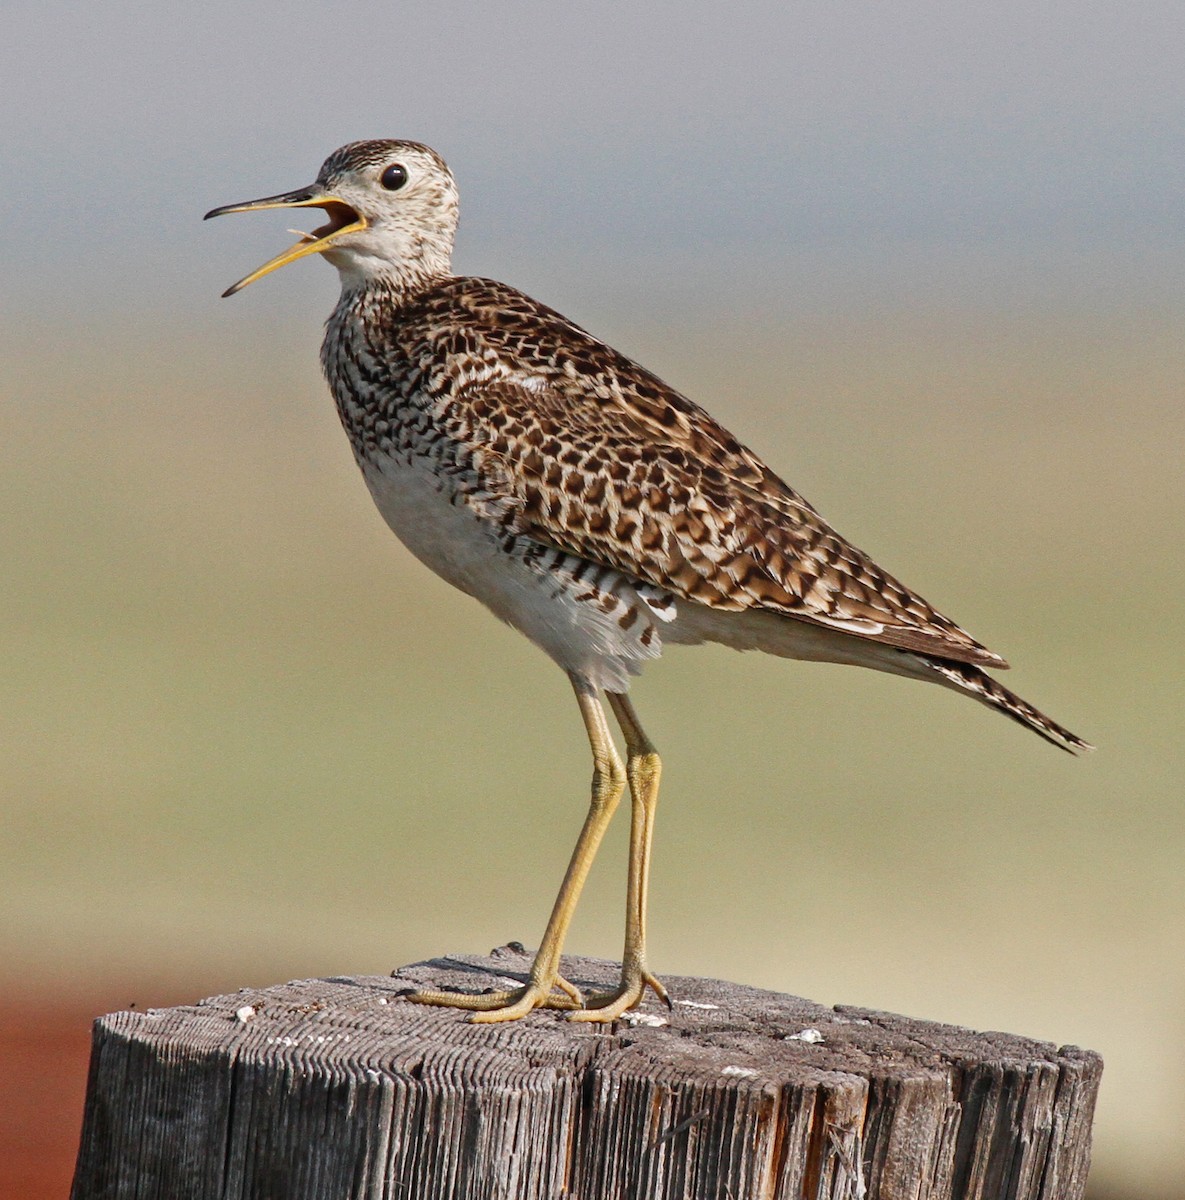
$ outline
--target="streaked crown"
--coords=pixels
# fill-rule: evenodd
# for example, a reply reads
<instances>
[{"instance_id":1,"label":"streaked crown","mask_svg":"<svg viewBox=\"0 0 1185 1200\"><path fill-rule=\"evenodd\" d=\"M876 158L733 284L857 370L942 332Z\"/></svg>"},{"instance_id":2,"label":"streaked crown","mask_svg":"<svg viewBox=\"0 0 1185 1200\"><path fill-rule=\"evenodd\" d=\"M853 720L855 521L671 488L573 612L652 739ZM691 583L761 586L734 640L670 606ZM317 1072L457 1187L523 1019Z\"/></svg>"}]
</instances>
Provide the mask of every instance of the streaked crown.
<instances>
[{"instance_id":1,"label":"streaked crown","mask_svg":"<svg viewBox=\"0 0 1185 1200\"><path fill-rule=\"evenodd\" d=\"M350 143L336 150L323 162L315 185L352 209L364 221L364 227L335 240L321 252L342 273L344 286L382 276L402 283L448 275L458 218L458 194L453 175L442 158L430 147L411 141L379 139Z\"/></svg>"},{"instance_id":2,"label":"streaked crown","mask_svg":"<svg viewBox=\"0 0 1185 1200\"><path fill-rule=\"evenodd\" d=\"M328 221L227 289L223 296L230 296L278 268L313 254L321 254L339 269L344 291L358 288L379 279L398 289L407 289L449 275L452 248L457 225L458 197L453 175L438 154L420 143L395 140L371 140L351 143L337 150L324 162L314 184L281 194L215 208L205 218L275 208L319 208L327 214Z\"/></svg>"}]
</instances>

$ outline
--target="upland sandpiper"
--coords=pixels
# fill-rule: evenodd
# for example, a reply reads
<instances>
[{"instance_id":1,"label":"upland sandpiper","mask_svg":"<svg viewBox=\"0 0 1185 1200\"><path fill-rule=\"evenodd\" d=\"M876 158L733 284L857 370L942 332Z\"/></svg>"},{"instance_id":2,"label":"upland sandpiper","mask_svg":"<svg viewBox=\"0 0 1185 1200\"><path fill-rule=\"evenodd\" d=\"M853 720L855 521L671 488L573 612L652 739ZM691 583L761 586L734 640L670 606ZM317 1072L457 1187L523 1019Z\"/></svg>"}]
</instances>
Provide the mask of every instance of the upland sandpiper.
<instances>
[{"instance_id":1,"label":"upland sandpiper","mask_svg":"<svg viewBox=\"0 0 1185 1200\"><path fill-rule=\"evenodd\" d=\"M473 1010L477 1021L513 1020L538 1007L565 1009L577 1021L610 1021L641 1002L647 987L667 998L646 957L647 881L661 763L627 696L631 678L667 644L717 643L798 659L853 664L944 685L1002 712L1063 749L1081 752L1087 745L984 673L1008 665L836 533L811 506L706 412L646 370L555 312L503 283L450 273L459 197L451 171L432 149L410 141L370 140L345 145L326 160L311 187L214 210L206 216L273 208L320 208L328 221L230 288L227 296L286 263L320 253L340 272L342 295L327 324L321 358L338 411L376 505L393 531L422 562L532 640L569 675L589 739L594 765L590 807L525 987L501 994L416 993L412 1000ZM620 987L587 1000L558 972L565 934L595 852L627 784L632 802L625 941ZM620 727L628 754L623 767L602 705L604 696Z\"/></svg>"}]
</instances>

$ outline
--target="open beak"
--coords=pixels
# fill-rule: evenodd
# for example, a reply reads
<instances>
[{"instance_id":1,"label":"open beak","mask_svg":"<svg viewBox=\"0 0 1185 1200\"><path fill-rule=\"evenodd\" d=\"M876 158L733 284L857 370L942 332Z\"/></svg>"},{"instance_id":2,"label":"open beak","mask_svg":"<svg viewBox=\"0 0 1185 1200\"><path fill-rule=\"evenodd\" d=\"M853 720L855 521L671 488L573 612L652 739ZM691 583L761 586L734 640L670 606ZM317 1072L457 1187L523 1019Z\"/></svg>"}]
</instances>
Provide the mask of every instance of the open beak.
<instances>
[{"instance_id":1,"label":"open beak","mask_svg":"<svg viewBox=\"0 0 1185 1200\"><path fill-rule=\"evenodd\" d=\"M344 235L365 229L368 223L352 207L338 198L324 192L314 185L288 193L216 208L205 214L205 219L228 214L266 209L314 207L323 209L329 218L327 223L302 236L295 245L270 260L234 284L223 293L223 297L229 297L263 276L289 263L313 253L318 253Z\"/></svg>"}]
</instances>

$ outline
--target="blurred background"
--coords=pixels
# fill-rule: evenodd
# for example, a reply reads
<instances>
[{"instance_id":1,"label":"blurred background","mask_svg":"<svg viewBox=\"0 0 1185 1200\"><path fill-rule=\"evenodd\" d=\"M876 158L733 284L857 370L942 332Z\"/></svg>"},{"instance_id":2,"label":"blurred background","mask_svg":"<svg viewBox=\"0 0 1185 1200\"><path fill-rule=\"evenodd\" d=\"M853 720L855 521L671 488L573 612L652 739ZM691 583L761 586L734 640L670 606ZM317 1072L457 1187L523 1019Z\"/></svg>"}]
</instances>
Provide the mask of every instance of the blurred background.
<instances>
[{"instance_id":1,"label":"blurred background","mask_svg":"<svg viewBox=\"0 0 1185 1200\"><path fill-rule=\"evenodd\" d=\"M1015 664L1006 682L1101 748L1078 762L965 699L884 676L708 650L673 650L634 688L637 705L667 764L652 883L652 963L661 974L700 974L1097 1049L1107 1062L1096 1124L1094 1199L1184 1197L1185 924L1182 703L1183 193L1185 10L1172 3L618 4L334 3L74 4L7 0L0 63L14 101L0 108L3 135L0 730L0 1192L63 1197L73 1168L92 1016L316 974L374 972L442 953L538 939L587 801L587 745L564 677L535 650L413 562L373 511L317 369L320 326L337 293L332 269L305 261L224 302L218 292L287 244L294 213L200 223L207 208L303 185L337 144L375 135L427 140L453 165L464 202L456 269L503 278L558 308L704 403L854 541ZM620 954L626 822L604 846L569 942L583 953Z\"/></svg>"}]
</instances>

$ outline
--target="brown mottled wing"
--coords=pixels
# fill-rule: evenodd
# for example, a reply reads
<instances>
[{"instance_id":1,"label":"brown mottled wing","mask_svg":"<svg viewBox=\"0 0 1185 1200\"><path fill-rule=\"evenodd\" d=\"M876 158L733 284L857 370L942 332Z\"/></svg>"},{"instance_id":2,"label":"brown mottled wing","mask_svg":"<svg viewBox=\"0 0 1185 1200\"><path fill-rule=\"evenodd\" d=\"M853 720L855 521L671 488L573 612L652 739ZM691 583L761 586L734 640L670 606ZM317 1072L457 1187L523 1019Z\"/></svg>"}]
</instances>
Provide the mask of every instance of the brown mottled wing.
<instances>
[{"instance_id":1,"label":"brown mottled wing","mask_svg":"<svg viewBox=\"0 0 1185 1200\"><path fill-rule=\"evenodd\" d=\"M514 530L712 608L723 610L765 609L872 640L957 661L1001 668L1007 664L843 539L810 506L704 411L636 364L568 324L576 358L534 359L518 382L503 380L470 384L454 391L446 420L455 439L471 446L485 497L506 514ZM570 365L595 350L596 374Z\"/></svg>"},{"instance_id":2,"label":"brown mottled wing","mask_svg":"<svg viewBox=\"0 0 1185 1200\"><path fill-rule=\"evenodd\" d=\"M398 336L430 342L452 380L437 410L454 446L465 446L476 489L468 500L516 531L718 610L761 608L902 648L983 666L1006 666L1005 662L843 540L807 503L701 408L637 364L528 295L495 281L455 275L402 314ZM458 327L468 331L461 361L499 365L492 377L455 371Z\"/></svg>"}]
</instances>

